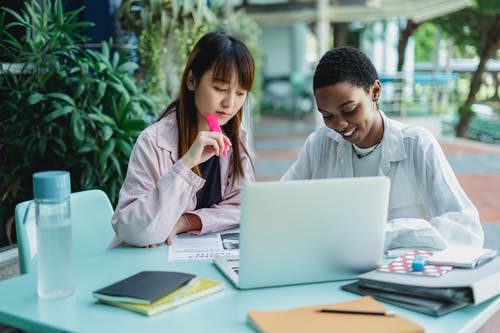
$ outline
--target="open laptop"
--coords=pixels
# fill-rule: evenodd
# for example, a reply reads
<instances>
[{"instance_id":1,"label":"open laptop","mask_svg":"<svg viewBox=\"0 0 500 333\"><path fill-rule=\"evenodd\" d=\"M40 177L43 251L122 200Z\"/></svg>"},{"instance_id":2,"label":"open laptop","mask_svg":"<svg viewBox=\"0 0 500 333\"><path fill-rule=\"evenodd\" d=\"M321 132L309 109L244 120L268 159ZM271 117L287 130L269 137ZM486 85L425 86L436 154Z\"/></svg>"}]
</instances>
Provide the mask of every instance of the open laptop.
<instances>
[{"instance_id":1,"label":"open laptop","mask_svg":"<svg viewBox=\"0 0 500 333\"><path fill-rule=\"evenodd\" d=\"M345 178L262 182L246 185L242 192L239 257L214 257L214 264L240 289L351 279L361 273L375 268L382 263L384 243L384 227L386 223L389 197L390 181L385 177L365 177L361 178Z\"/></svg>"}]
</instances>

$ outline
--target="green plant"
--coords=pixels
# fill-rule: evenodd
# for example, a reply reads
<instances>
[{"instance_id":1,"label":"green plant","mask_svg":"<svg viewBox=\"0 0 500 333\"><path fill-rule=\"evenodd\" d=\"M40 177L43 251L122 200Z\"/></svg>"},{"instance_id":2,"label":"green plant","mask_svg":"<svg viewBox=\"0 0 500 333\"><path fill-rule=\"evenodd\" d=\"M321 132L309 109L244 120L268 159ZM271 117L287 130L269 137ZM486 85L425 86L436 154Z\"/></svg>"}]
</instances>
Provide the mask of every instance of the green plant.
<instances>
[{"instance_id":1,"label":"green plant","mask_svg":"<svg viewBox=\"0 0 500 333\"><path fill-rule=\"evenodd\" d=\"M12 219L14 204L32 197L32 173L39 170L56 169L70 170L73 192L90 188L102 188L115 203L124 176L133 144L139 132L148 124L147 119L155 115L155 104L136 84L131 74L139 66L126 60L117 52L111 52L109 43L103 43L101 51L87 50L79 46L85 41L80 32L91 23L76 21L77 16L81 9L64 13L61 0L56 0L53 5L49 1L43 8L35 2L26 3L21 15L3 7L1 11L13 16L15 20L4 27L0 26L1 52L20 64L19 70L13 70L13 65L7 66L7 70L0 74L0 84L3 100L0 104L0 125L2 142L0 146L0 195L2 199L0 217ZM24 28L24 38L18 42L7 30L15 26Z\"/></svg>"},{"instance_id":2,"label":"green plant","mask_svg":"<svg viewBox=\"0 0 500 333\"><path fill-rule=\"evenodd\" d=\"M232 14L223 2L200 0L191 1L179 0L123 0L116 14L120 21L122 28L135 33L139 38L139 47L138 51L141 62L142 72L139 76L147 80L148 84L148 92L156 95L163 94L170 98L178 95L179 84L183 69L190 51L201 36L207 32L223 29L243 40L249 48L254 57L256 70L253 88L251 93L254 118L258 118L262 91L262 66L259 41L260 29L256 22L250 19L242 9Z\"/></svg>"}]
</instances>

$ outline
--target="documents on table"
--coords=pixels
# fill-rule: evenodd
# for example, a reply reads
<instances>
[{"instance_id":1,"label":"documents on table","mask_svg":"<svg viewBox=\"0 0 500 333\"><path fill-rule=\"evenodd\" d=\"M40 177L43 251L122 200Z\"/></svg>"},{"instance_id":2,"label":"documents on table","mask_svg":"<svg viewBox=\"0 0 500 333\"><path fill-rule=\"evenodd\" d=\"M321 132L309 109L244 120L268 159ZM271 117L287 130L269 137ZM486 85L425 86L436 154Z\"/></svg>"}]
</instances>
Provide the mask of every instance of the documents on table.
<instances>
[{"instance_id":1,"label":"documents on table","mask_svg":"<svg viewBox=\"0 0 500 333\"><path fill-rule=\"evenodd\" d=\"M234 229L216 233L201 235L194 235L186 233L177 235L172 244L169 248L168 261L206 261L211 260L215 256L234 256L239 254L239 229Z\"/></svg>"}]
</instances>

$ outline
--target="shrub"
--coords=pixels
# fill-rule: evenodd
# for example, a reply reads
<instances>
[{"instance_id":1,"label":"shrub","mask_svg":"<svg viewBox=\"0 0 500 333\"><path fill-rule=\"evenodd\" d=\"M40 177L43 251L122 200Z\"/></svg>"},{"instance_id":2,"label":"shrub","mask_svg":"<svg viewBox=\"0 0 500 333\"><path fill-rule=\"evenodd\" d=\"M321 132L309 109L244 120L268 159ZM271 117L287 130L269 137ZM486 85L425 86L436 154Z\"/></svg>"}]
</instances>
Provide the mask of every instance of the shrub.
<instances>
[{"instance_id":1,"label":"shrub","mask_svg":"<svg viewBox=\"0 0 500 333\"><path fill-rule=\"evenodd\" d=\"M103 189L115 204L125 174L132 147L138 134L148 123L148 117L154 117L156 107L151 98L136 85L132 74L138 65L128 61L117 52L110 52L111 43L103 43L100 51L83 49L81 45L86 41L81 32L92 24L88 22L77 22L77 15L82 9L64 12L60 0L56 0L52 6L50 0L43 8L36 2L27 2L20 14L3 7L0 11L15 18L11 23L0 27L0 52L20 64L9 64L0 74L1 99L0 104L0 196L2 200L0 211L0 219L12 223L13 208L18 202L32 198L32 174L38 170L61 169L71 171L72 191L94 188ZM18 42L8 31L15 27L20 27L25 31L24 38Z\"/></svg>"}]
</instances>

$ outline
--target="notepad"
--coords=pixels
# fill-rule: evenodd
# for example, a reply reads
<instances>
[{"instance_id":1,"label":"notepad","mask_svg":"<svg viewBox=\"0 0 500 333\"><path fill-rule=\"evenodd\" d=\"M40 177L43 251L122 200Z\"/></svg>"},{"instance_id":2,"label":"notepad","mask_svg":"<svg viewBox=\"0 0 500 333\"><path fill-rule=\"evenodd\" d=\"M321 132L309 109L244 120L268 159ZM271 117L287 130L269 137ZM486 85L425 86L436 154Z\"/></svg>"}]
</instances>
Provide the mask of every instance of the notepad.
<instances>
[{"instance_id":1,"label":"notepad","mask_svg":"<svg viewBox=\"0 0 500 333\"><path fill-rule=\"evenodd\" d=\"M138 273L93 292L93 296L100 300L104 300L112 302L124 302L142 304L150 304L188 284L191 280L195 278L195 275L181 272L161 271L143 271Z\"/></svg>"},{"instance_id":2,"label":"notepad","mask_svg":"<svg viewBox=\"0 0 500 333\"><path fill-rule=\"evenodd\" d=\"M453 246L454 247L449 247L444 250L434 253L427 261L427 263L437 265L451 265L456 267L469 268L473 268L490 259L491 259L497 255L497 251L492 249L480 248L465 247Z\"/></svg>"},{"instance_id":3,"label":"notepad","mask_svg":"<svg viewBox=\"0 0 500 333\"><path fill-rule=\"evenodd\" d=\"M381 315L361 314L331 313L320 312L322 308L349 310L352 311L369 311L386 312L387 310L383 305L369 296L366 296L355 300L341 303L326 305L309 306L287 310L275 311L249 311L247 319L250 324L260 332L273 333L288 332L286 333L303 332L313 333L318 332L382 332L388 333L405 332L424 332L424 329L415 323L399 315L385 316Z\"/></svg>"},{"instance_id":4,"label":"notepad","mask_svg":"<svg viewBox=\"0 0 500 333\"><path fill-rule=\"evenodd\" d=\"M174 308L193 301L223 290L224 286L223 282L198 277L195 284L186 289L181 288L173 292L151 304L142 304L122 302L113 302L102 299L98 300L102 303L114 306L149 316Z\"/></svg>"}]
</instances>

